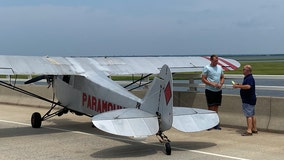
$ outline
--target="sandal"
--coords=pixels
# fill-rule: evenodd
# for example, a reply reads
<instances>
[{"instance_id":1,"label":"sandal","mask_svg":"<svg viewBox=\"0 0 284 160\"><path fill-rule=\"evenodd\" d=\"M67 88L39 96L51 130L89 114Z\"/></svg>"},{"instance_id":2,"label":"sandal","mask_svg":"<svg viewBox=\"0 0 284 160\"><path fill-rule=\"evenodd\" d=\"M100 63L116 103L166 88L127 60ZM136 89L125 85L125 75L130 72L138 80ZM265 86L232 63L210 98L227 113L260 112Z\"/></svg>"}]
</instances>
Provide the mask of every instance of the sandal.
<instances>
[{"instance_id":1,"label":"sandal","mask_svg":"<svg viewBox=\"0 0 284 160\"><path fill-rule=\"evenodd\" d=\"M245 132L242 134L240 135L245 136L252 136L252 133L250 133L246 131L247 132Z\"/></svg>"}]
</instances>

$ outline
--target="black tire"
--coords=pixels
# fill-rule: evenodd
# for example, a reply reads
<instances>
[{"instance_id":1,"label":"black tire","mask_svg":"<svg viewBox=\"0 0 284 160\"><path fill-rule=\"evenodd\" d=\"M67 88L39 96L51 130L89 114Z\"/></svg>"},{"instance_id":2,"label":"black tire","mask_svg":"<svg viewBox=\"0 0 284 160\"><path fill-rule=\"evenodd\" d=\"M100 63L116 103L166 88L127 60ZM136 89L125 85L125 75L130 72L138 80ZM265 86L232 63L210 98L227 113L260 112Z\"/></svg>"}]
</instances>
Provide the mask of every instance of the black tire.
<instances>
[{"instance_id":1,"label":"black tire","mask_svg":"<svg viewBox=\"0 0 284 160\"><path fill-rule=\"evenodd\" d=\"M171 148L170 143L165 143L165 150L167 155L171 155Z\"/></svg>"},{"instance_id":2,"label":"black tire","mask_svg":"<svg viewBox=\"0 0 284 160\"><path fill-rule=\"evenodd\" d=\"M40 128L41 127L42 119L40 113L36 112L32 114L31 119L31 124L33 128Z\"/></svg>"}]
</instances>

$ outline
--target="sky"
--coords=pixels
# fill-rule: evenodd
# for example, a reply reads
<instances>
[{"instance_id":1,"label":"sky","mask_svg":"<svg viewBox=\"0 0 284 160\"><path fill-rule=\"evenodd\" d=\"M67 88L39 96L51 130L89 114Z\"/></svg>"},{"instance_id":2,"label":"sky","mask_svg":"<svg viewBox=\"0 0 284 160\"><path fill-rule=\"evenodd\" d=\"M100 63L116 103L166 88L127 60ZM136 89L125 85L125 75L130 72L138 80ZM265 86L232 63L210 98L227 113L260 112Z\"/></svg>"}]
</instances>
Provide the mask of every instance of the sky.
<instances>
[{"instance_id":1,"label":"sky","mask_svg":"<svg viewBox=\"0 0 284 160\"><path fill-rule=\"evenodd\" d=\"M0 0L0 54L5 55L76 56L128 56L151 55L204 55L208 54L231 55L264 54L284 54L284 0L279 0Z\"/></svg>"}]
</instances>

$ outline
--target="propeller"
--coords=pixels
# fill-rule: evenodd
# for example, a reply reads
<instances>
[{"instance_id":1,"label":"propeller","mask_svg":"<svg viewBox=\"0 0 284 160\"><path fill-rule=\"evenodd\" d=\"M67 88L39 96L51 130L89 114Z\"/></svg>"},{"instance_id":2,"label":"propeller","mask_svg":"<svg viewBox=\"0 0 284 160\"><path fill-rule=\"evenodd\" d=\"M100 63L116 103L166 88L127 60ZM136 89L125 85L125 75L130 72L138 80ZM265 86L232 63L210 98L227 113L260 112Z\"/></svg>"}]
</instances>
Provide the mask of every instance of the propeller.
<instances>
[{"instance_id":1,"label":"propeller","mask_svg":"<svg viewBox=\"0 0 284 160\"><path fill-rule=\"evenodd\" d=\"M49 75L42 75L38 76L26 81L26 82L23 83L26 84L34 83L41 80L46 79L48 84L50 84L52 82L53 76Z\"/></svg>"}]
</instances>

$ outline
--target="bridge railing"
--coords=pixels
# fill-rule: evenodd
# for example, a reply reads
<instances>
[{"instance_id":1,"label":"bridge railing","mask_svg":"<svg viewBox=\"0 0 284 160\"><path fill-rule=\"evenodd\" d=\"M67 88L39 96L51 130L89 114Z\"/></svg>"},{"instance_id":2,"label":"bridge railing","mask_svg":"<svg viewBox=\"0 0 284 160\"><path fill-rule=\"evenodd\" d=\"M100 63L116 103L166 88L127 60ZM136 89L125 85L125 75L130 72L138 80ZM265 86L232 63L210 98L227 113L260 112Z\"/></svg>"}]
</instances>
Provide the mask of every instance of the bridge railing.
<instances>
[{"instance_id":1,"label":"bridge railing","mask_svg":"<svg viewBox=\"0 0 284 160\"><path fill-rule=\"evenodd\" d=\"M177 74L176 77L181 77L188 80L187 82L183 80L182 81L180 80L174 81L174 86L177 87L182 87L187 88L188 91L196 91L198 87L199 88L205 88L205 84L203 83L195 83L195 80L201 80L201 75L199 74ZM243 75L230 74L226 74L225 77L225 83L223 86L224 89L232 89L233 87L233 85L231 84L231 80L236 80L243 79ZM284 80L284 75L253 75L256 81L257 80L259 79L264 80ZM280 86L264 85L256 85L256 89L259 90L265 90L280 91L284 91L284 86ZM230 80L230 81L226 81L226 80Z\"/></svg>"},{"instance_id":2,"label":"bridge railing","mask_svg":"<svg viewBox=\"0 0 284 160\"><path fill-rule=\"evenodd\" d=\"M177 87L184 88L184 90L193 92L198 90L196 89L201 88L205 88L205 84L201 82L201 74L174 74L173 78L174 77L178 77L180 79L184 79L182 80L174 80L174 87ZM243 75L235 74L225 74L225 83L223 86L224 89L233 89L233 85L231 84L231 80L239 80L239 83L241 78L241 80L243 79ZM260 80L258 79L265 80L284 80L284 75L253 75L256 80ZM283 86L265 85L256 85L256 89L259 90L280 91L284 91L284 84ZM12 79L8 76L5 77L7 78L1 78L0 80L12 83L15 83L15 79L13 77ZM32 77L30 76L29 78L25 79L17 79L16 82L18 84L22 84L26 81ZM128 84L131 82L129 81L117 81L118 83L122 85ZM37 83L37 84L41 85L45 85L46 84L46 80L42 80ZM145 79L141 84L146 83L150 80L149 79ZM196 80L200 80L200 82L196 84Z\"/></svg>"}]
</instances>

